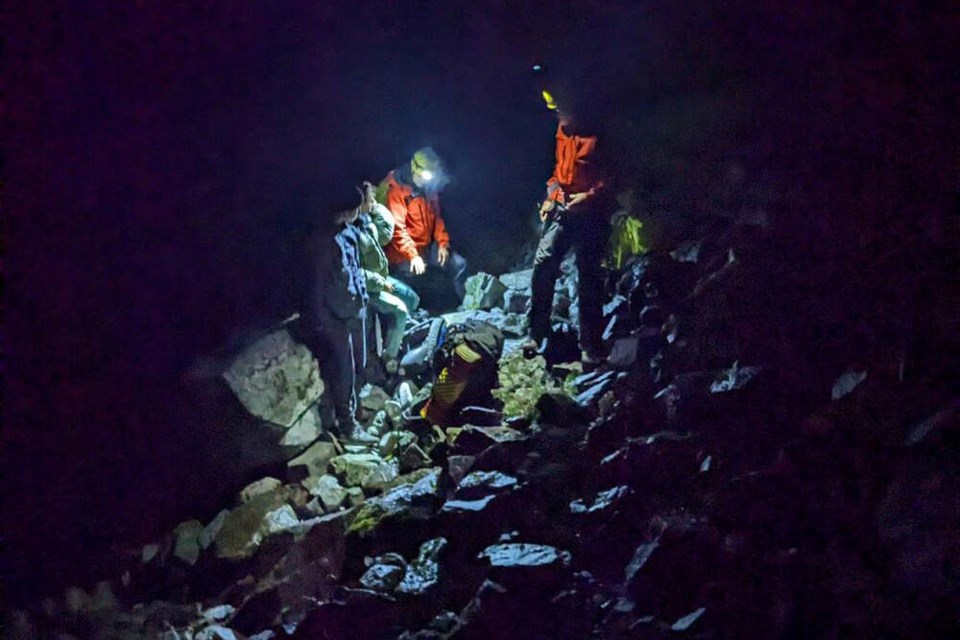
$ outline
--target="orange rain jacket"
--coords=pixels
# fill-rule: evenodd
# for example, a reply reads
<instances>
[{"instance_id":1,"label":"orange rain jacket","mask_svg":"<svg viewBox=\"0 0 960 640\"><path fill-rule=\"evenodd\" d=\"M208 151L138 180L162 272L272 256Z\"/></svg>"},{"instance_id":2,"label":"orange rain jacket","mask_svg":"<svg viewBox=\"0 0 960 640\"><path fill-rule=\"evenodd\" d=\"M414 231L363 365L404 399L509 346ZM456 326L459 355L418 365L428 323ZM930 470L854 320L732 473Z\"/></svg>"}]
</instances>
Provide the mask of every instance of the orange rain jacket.
<instances>
[{"instance_id":1,"label":"orange rain jacket","mask_svg":"<svg viewBox=\"0 0 960 640\"><path fill-rule=\"evenodd\" d=\"M389 173L386 179L387 184L386 205L395 216L395 226L393 238L385 249L390 264L398 264L412 260L435 241L440 247L449 247L450 239L440 212L438 197L414 190L413 185L408 184L397 176L398 169Z\"/></svg>"},{"instance_id":2,"label":"orange rain jacket","mask_svg":"<svg viewBox=\"0 0 960 640\"><path fill-rule=\"evenodd\" d=\"M583 192L588 193L588 199L596 195L605 185L599 167L595 166L593 155L596 148L597 140L596 136L584 137L567 135L563 130L562 126L558 125L556 136L556 163L554 171L547 183L547 198L554 200L560 204L565 204L567 195Z\"/></svg>"}]
</instances>

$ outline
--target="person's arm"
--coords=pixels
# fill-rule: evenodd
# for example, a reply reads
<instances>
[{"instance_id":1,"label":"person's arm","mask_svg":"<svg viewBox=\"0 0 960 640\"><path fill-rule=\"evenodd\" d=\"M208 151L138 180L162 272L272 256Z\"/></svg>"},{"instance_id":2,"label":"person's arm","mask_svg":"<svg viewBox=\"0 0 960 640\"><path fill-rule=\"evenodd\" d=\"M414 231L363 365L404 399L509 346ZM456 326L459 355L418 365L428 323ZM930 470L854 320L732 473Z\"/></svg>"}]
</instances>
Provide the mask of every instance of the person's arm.
<instances>
[{"instance_id":1,"label":"person's arm","mask_svg":"<svg viewBox=\"0 0 960 640\"><path fill-rule=\"evenodd\" d=\"M436 242L439 248L448 248L450 243L450 238L443 219L440 209L439 204L437 200L432 200L429 204L435 216L435 221L433 231L433 241Z\"/></svg>"},{"instance_id":2,"label":"person's arm","mask_svg":"<svg viewBox=\"0 0 960 640\"><path fill-rule=\"evenodd\" d=\"M376 229L378 240L381 246L385 246L390 242L394 235L395 223L394 216L388 208L378 203L371 208L371 219Z\"/></svg>"},{"instance_id":3,"label":"person's arm","mask_svg":"<svg viewBox=\"0 0 960 640\"><path fill-rule=\"evenodd\" d=\"M369 293L377 293L386 289L388 289L386 278L377 272L367 269L363 269L363 272L367 289Z\"/></svg>"},{"instance_id":4,"label":"person's arm","mask_svg":"<svg viewBox=\"0 0 960 640\"><path fill-rule=\"evenodd\" d=\"M387 194L387 207L394 216L394 230L392 240L394 246L407 260L411 261L419 256L416 245L406 227L407 206L401 189L392 187Z\"/></svg>"}]
</instances>

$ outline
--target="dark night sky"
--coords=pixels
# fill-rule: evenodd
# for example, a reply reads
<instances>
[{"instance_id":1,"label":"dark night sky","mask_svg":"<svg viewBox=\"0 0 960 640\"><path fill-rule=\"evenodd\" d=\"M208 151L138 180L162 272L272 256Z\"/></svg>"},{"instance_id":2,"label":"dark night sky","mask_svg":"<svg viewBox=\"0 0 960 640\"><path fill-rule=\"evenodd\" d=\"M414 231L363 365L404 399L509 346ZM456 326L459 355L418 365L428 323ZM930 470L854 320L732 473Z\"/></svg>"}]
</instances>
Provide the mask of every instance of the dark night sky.
<instances>
[{"instance_id":1,"label":"dark night sky","mask_svg":"<svg viewBox=\"0 0 960 640\"><path fill-rule=\"evenodd\" d=\"M476 266L500 272L511 265L550 167L553 124L540 109L528 74L531 62L542 60L621 104L624 126L656 139L687 141L670 152L650 141L637 177L664 186L666 205L704 207L696 189L716 180L697 164L735 159L758 181L800 184L816 193L851 195L843 204L881 203L879 222L886 226L899 202L889 194L923 190L928 210L940 210L956 186L955 74L946 55L957 17L931 8L836 9L805 2L783 12L746 3L572 2L560 9L522 2L272 3L53 1L8 10L11 33L5 52L9 106L8 139L5 438L7 562L21 591L85 579L92 559L112 545L147 540L191 515L191 474L211 452L190 447L196 419L179 383L195 358L219 350L233 338L275 322L292 310L284 292L291 239L302 223L353 180L378 179L422 144L433 144L448 161L454 178L443 201L455 244ZM874 228L875 218L852 213L844 223L827 223L822 237ZM712 129L698 126L710 116L670 117L677 104L714 115ZM922 211L913 233L930 235ZM894 185L884 176L897 167Z\"/></svg>"}]
</instances>

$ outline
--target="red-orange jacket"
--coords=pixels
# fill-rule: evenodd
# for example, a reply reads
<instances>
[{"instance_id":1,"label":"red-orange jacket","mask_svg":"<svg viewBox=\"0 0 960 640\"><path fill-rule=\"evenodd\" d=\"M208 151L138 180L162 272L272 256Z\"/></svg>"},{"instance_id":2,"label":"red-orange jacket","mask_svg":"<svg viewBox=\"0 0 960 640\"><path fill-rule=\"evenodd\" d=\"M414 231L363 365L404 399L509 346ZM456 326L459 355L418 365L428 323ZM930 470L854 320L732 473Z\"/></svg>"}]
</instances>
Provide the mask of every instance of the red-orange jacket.
<instances>
[{"instance_id":1,"label":"red-orange jacket","mask_svg":"<svg viewBox=\"0 0 960 640\"><path fill-rule=\"evenodd\" d=\"M441 248L449 246L450 239L440 212L438 197L414 190L413 186L398 179L395 169L389 173L386 180L388 185L385 204L395 216L395 226L393 238L386 248L387 259L392 265L412 260L435 241Z\"/></svg>"},{"instance_id":2,"label":"red-orange jacket","mask_svg":"<svg viewBox=\"0 0 960 640\"><path fill-rule=\"evenodd\" d=\"M594 136L586 137L565 134L561 125L558 125L556 136L556 163L554 171L547 183L547 198L564 204L568 195L583 192L588 193L588 198L596 195L605 185L599 169L592 161L598 139Z\"/></svg>"}]
</instances>

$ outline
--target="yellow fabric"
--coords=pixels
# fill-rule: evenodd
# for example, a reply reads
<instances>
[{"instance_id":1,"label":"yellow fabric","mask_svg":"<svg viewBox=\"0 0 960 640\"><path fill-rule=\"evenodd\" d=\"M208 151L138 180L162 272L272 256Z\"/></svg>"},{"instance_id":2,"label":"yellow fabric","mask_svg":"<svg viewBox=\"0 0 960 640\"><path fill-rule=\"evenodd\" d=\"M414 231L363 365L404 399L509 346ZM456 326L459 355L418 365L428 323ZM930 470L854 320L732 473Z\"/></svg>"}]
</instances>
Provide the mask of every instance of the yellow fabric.
<instances>
[{"instance_id":1,"label":"yellow fabric","mask_svg":"<svg viewBox=\"0 0 960 640\"><path fill-rule=\"evenodd\" d=\"M647 252L649 248L643 236L643 222L631 216L620 216L613 224L605 262L605 266L612 269L620 269L629 257L639 255Z\"/></svg>"}]
</instances>

